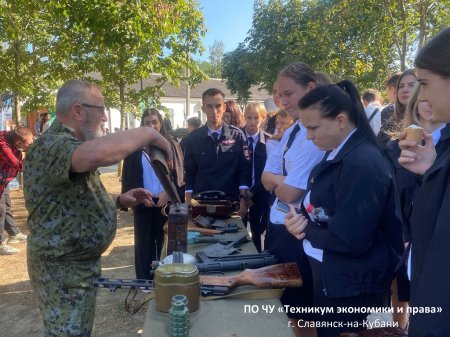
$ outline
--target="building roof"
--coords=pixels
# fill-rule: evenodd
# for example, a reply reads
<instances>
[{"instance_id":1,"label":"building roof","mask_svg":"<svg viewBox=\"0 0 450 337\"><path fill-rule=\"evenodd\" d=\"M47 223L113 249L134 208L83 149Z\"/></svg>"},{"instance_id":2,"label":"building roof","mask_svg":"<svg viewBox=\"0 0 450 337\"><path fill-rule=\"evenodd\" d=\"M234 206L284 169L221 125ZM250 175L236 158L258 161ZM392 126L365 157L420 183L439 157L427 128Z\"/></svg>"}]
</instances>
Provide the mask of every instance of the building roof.
<instances>
[{"instance_id":1,"label":"building roof","mask_svg":"<svg viewBox=\"0 0 450 337\"><path fill-rule=\"evenodd\" d=\"M193 88L191 88L190 97L193 98L197 98L201 99L203 92L210 88L216 88L222 91L225 95L226 99L237 99L237 95L232 95L226 86L226 80L211 78L207 80L203 80ZM166 83L161 87L165 93L164 97L179 98L185 98L186 96L187 86L185 82L180 82L179 88L168 83ZM261 89L256 86L252 86L250 89L251 94L250 99L252 101L263 101L271 96L269 94L266 89ZM150 78L142 79L142 87L152 86L156 85L156 80L162 76L158 74L153 74ZM141 88L141 83L139 82L131 86L131 87L137 91Z\"/></svg>"}]
</instances>

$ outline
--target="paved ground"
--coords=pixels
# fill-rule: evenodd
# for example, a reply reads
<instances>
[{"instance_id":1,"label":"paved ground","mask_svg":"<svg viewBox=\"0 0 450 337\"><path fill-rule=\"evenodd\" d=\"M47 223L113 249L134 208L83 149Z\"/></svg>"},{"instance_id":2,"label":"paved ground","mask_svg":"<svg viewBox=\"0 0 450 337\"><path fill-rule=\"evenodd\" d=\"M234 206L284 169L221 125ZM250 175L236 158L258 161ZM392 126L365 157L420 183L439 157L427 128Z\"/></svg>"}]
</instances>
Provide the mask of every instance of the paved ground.
<instances>
[{"instance_id":1,"label":"paved ground","mask_svg":"<svg viewBox=\"0 0 450 337\"><path fill-rule=\"evenodd\" d=\"M103 167L99 168L99 172L102 174L109 173L117 173L118 171L118 164L116 164L111 166L105 167Z\"/></svg>"}]
</instances>

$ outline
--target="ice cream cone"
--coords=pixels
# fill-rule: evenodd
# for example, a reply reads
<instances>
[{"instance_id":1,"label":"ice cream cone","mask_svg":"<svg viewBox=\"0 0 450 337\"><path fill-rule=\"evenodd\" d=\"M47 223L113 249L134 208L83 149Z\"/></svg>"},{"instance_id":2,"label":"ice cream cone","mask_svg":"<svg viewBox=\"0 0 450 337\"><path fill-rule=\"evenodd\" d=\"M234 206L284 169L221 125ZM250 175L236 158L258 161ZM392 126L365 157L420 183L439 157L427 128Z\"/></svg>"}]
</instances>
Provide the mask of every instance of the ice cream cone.
<instances>
[{"instance_id":1,"label":"ice cream cone","mask_svg":"<svg viewBox=\"0 0 450 337\"><path fill-rule=\"evenodd\" d=\"M417 143L415 144L420 144L423 138L424 129L423 128L416 125L411 125L404 129L404 130L406 133L406 138L404 139L414 141Z\"/></svg>"}]
</instances>

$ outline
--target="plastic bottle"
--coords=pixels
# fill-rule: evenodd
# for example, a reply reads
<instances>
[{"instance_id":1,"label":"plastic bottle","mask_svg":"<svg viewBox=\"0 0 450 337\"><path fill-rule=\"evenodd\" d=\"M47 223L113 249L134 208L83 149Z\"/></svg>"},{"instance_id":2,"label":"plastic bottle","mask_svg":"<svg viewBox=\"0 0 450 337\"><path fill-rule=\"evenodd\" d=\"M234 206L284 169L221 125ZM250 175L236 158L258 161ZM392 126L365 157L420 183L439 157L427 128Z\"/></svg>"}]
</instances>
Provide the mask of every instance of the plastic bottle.
<instances>
[{"instance_id":1,"label":"plastic bottle","mask_svg":"<svg viewBox=\"0 0 450 337\"><path fill-rule=\"evenodd\" d=\"M314 205L310 204L306 207L306 210L312 220L318 222L319 224L322 223L326 223L330 221L331 219L326 209L321 207L314 207Z\"/></svg>"}]
</instances>

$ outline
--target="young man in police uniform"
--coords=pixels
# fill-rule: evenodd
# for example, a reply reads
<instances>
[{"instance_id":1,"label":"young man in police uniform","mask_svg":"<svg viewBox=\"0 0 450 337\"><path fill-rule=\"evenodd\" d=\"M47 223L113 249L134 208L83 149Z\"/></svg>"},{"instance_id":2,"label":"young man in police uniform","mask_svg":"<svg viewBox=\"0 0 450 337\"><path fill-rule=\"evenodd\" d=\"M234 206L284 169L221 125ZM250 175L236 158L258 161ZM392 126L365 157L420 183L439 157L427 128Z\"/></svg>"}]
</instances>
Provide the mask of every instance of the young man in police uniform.
<instances>
[{"instance_id":1,"label":"young man in police uniform","mask_svg":"<svg viewBox=\"0 0 450 337\"><path fill-rule=\"evenodd\" d=\"M244 133L239 128L225 124L222 119L225 110L224 95L219 89L212 88L205 91L202 96L202 110L206 115L207 123L191 133L186 138L184 167L185 165L186 202L190 203L193 194L209 190L217 190L225 192L233 201L241 200L239 212L241 216L245 215L247 210L246 201L248 188L251 177L251 163Z\"/></svg>"}]
</instances>

